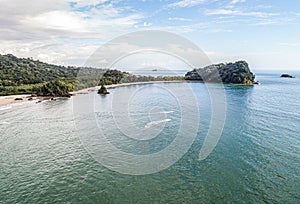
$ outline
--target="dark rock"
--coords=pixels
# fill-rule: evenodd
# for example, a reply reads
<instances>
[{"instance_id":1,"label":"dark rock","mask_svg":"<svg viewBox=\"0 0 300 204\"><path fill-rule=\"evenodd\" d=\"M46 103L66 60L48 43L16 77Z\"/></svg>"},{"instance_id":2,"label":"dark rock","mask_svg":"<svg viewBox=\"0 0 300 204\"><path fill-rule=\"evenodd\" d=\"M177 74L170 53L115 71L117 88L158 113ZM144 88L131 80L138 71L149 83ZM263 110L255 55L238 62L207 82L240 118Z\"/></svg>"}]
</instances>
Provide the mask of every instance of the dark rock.
<instances>
[{"instance_id":1,"label":"dark rock","mask_svg":"<svg viewBox=\"0 0 300 204\"><path fill-rule=\"evenodd\" d=\"M101 94L105 95L110 94L107 90L105 86L103 84L99 90L98 89L98 94Z\"/></svg>"},{"instance_id":2,"label":"dark rock","mask_svg":"<svg viewBox=\"0 0 300 204\"><path fill-rule=\"evenodd\" d=\"M19 101L23 100L23 98L15 98L15 101Z\"/></svg>"},{"instance_id":3,"label":"dark rock","mask_svg":"<svg viewBox=\"0 0 300 204\"><path fill-rule=\"evenodd\" d=\"M288 74L282 74L281 77L284 78L295 78L295 77Z\"/></svg>"},{"instance_id":4,"label":"dark rock","mask_svg":"<svg viewBox=\"0 0 300 204\"><path fill-rule=\"evenodd\" d=\"M59 97L71 98L72 95L73 97L73 94L67 93L62 95L56 96Z\"/></svg>"}]
</instances>

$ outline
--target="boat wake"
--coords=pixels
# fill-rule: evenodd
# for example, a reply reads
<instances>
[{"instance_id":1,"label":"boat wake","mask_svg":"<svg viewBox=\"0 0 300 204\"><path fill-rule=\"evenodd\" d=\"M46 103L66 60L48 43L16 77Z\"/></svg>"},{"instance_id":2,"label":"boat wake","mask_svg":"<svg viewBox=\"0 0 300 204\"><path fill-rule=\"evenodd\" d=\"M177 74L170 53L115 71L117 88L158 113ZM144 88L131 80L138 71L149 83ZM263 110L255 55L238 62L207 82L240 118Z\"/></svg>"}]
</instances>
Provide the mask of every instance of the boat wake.
<instances>
[{"instance_id":1,"label":"boat wake","mask_svg":"<svg viewBox=\"0 0 300 204\"><path fill-rule=\"evenodd\" d=\"M171 121L171 119L164 119L162 120L152 121L146 124L145 127L145 128L149 128L156 125L163 123L165 123Z\"/></svg>"},{"instance_id":2,"label":"boat wake","mask_svg":"<svg viewBox=\"0 0 300 204\"><path fill-rule=\"evenodd\" d=\"M151 114L165 114L174 113L176 111L161 111L159 112L155 112Z\"/></svg>"}]
</instances>

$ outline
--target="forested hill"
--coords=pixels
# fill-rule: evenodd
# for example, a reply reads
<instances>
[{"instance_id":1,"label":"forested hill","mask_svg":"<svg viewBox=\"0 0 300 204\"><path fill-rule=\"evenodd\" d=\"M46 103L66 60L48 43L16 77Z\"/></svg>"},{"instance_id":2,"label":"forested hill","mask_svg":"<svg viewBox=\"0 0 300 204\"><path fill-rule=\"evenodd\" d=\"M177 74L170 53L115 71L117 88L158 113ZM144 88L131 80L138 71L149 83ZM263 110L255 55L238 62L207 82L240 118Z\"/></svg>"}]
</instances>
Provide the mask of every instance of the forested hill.
<instances>
[{"instance_id":1,"label":"forested hill","mask_svg":"<svg viewBox=\"0 0 300 204\"><path fill-rule=\"evenodd\" d=\"M29 84L36 84L54 80L57 79L73 79L77 76L78 68L72 67L59 66L45 63L37 60L33 60L28 58L18 58L13 55L9 54L7 55L0 55L0 86L15 86Z\"/></svg>"},{"instance_id":2,"label":"forested hill","mask_svg":"<svg viewBox=\"0 0 300 204\"><path fill-rule=\"evenodd\" d=\"M219 82L237 84L251 84L255 83L254 78L255 80L255 76L250 70L248 63L244 61L237 61L239 62L232 63L228 63L224 64L224 63L213 65L208 66L200 69L195 69L189 72L185 75L185 79L188 80L194 80L210 82Z\"/></svg>"},{"instance_id":3,"label":"forested hill","mask_svg":"<svg viewBox=\"0 0 300 204\"><path fill-rule=\"evenodd\" d=\"M11 54L0 55L0 95L24 94L33 93L43 95L57 95L61 94L60 91L54 90L53 84L58 84L63 87L54 87L56 88L69 91L73 91L74 89L78 89L90 87L97 85L99 83L99 79L106 70L104 69L99 69L83 67L60 66L46 63L28 58L19 58Z\"/></svg>"},{"instance_id":4,"label":"forested hill","mask_svg":"<svg viewBox=\"0 0 300 204\"><path fill-rule=\"evenodd\" d=\"M27 58L19 58L9 54L7 55L0 55L0 95L27 94L31 94L31 93L44 96L56 96L67 95L69 92L95 86L102 84L104 85L131 82L154 81L184 80L182 76L161 76L157 77L149 76L143 76L135 75L117 70L102 69L85 67L70 67L54 65Z\"/></svg>"}]
</instances>

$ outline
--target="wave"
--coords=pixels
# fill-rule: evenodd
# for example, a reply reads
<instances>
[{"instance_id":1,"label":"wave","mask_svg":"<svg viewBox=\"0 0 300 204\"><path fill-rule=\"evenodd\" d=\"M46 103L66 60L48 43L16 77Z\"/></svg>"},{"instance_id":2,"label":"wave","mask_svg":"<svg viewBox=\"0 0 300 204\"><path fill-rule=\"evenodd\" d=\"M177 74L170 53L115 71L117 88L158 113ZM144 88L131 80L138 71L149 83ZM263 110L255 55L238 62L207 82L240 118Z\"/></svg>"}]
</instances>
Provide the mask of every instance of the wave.
<instances>
[{"instance_id":1,"label":"wave","mask_svg":"<svg viewBox=\"0 0 300 204\"><path fill-rule=\"evenodd\" d=\"M4 121L2 122L0 122L0 125L9 125L11 123Z\"/></svg>"},{"instance_id":2,"label":"wave","mask_svg":"<svg viewBox=\"0 0 300 204\"><path fill-rule=\"evenodd\" d=\"M176 111L162 111L153 113L154 114L163 114L174 113Z\"/></svg>"},{"instance_id":3,"label":"wave","mask_svg":"<svg viewBox=\"0 0 300 204\"><path fill-rule=\"evenodd\" d=\"M5 110L11 109L13 107L11 106L3 106L5 107L0 107L0 111Z\"/></svg>"}]
</instances>

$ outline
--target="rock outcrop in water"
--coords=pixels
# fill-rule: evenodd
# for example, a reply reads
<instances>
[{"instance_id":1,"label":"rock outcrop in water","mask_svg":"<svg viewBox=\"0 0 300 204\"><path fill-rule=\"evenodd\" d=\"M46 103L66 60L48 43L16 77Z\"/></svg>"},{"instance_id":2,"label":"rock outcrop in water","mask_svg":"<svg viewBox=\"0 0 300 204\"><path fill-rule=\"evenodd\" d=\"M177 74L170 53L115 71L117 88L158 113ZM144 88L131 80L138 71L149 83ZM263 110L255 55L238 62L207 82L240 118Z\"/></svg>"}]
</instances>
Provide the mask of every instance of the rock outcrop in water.
<instances>
[{"instance_id":1,"label":"rock outcrop in water","mask_svg":"<svg viewBox=\"0 0 300 204\"><path fill-rule=\"evenodd\" d=\"M185 76L185 80L193 80L209 82L213 82L239 84L255 84L254 78L255 80L255 78L254 74L250 71L248 63L244 61L237 61L239 62L231 63L224 63L213 65L198 69L195 69L189 72L187 72Z\"/></svg>"},{"instance_id":2,"label":"rock outcrop in water","mask_svg":"<svg viewBox=\"0 0 300 204\"><path fill-rule=\"evenodd\" d=\"M98 89L98 94L100 94L104 95L109 94L109 93L104 85L103 84L99 90Z\"/></svg>"},{"instance_id":3,"label":"rock outcrop in water","mask_svg":"<svg viewBox=\"0 0 300 204\"><path fill-rule=\"evenodd\" d=\"M284 78L295 78L295 77L288 74L282 74L281 77Z\"/></svg>"}]
</instances>

